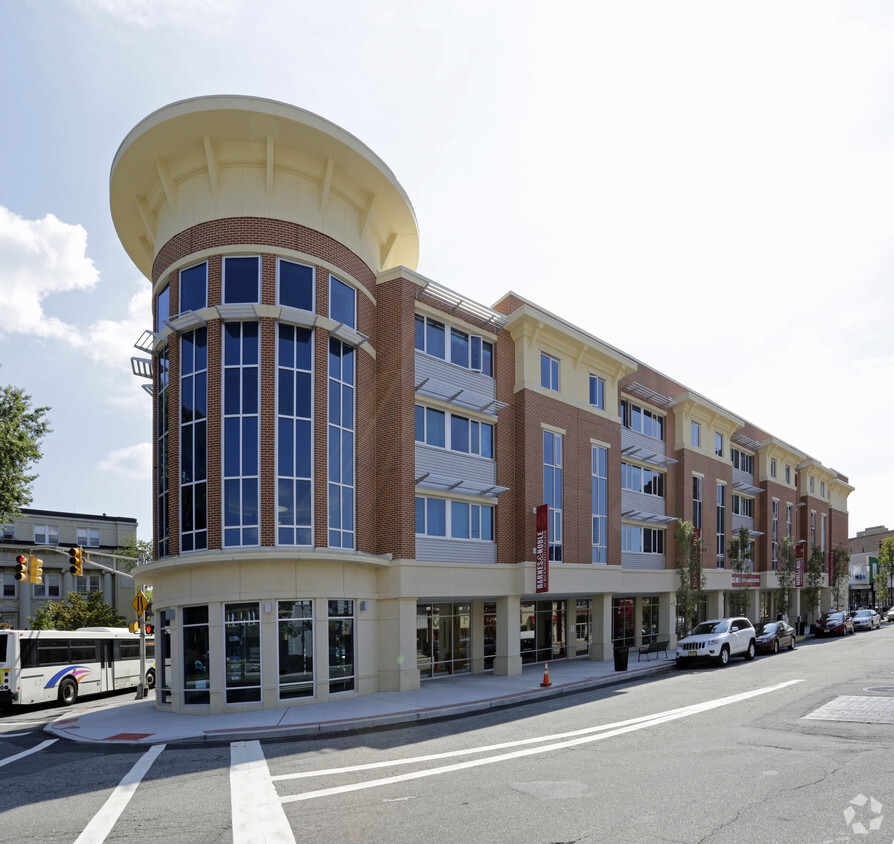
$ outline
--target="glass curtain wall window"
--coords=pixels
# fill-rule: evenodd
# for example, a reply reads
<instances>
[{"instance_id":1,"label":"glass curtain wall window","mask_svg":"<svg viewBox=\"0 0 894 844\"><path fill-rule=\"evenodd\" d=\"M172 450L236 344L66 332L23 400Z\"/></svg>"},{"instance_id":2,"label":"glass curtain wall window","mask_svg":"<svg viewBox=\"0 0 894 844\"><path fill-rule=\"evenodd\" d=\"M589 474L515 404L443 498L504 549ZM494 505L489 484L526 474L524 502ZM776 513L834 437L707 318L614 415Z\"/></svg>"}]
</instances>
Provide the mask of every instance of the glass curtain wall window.
<instances>
[{"instance_id":1,"label":"glass curtain wall window","mask_svg":"<svg viewBox=\"0 0 894 844\"><path fill-rule=\"evenodd\" d=\"M207 419L207 329L203 327L183 335L181 339L180 410L180 468L181 528L180 547L182 551L207 549L207 449L206 445Z\"/></svg>"},{"instance_id":2,"label":"glass curtain wall window","mask_svg":"<svg viewBox=\"0 0 894 844\"><path fill-rule=\"evenodd\" d=\"M354 522L354 477L355 457L354 453L355 399L355 351L351 346L331 336L329 342L328 419L328 546L353 549L355 545Z\"/></svg>"},{"instance_id":3,"label":"glass curtain wall window","mask_svg":"<svg viewBox=\"0 0 894 844\"><path fill-rule=\"evenodd\" d=\"M592 449L592 484L591 488L592 510L592 563L607 564L607 448L594 445Z\"/></svg>"},{"instance_id":4,"label":"glass curtain wall window","mask_svg":"<svg viewBox=\"0 0 894 844\"><path fill-rule=\"evenodd\" d=\"M257 322L231 322L224 325L223 351L224 363L223 405L224 409L223 465L224 485L224 545L228 547L255 545L259 544L259 326Z\"/></svg>"},{"instance_id":5,"label":"glass curtain wall window","mask_svg":"<svg viewBox=\"0 0 894 844\"><path fill-rule=\"evenodd\" d=\"M156 419L157 479L157 534L158 548L157 553L159 558L168 556L169 551L168 478L168 451L169 447L168 432L169 428L168 419L169 356L169 351L167 347L157 357L157 415Z\"/></svg>"},{"instance_id":6,"label":"glass curtain wall window","mask_svg":"<svg viewBox=\"0 0 894 844\"><path fill-rule=\"evenodd\" d=\"M261 675L260 605L256 603L225 604L225 621L224 625L225 647L226 703L256 702L261 700Z\"/></svg>"},{"instance_id":7,"label":"glass curtain wall window","mask_svg":"<svg viewBox=\"0 0 894 844\"><path fill-rule=\"evenodd\" d=\"M279 695L280 699L290 699L312 696L314 691L313 608L313 600L278 601L278 619Z\"/></svg>"},{"instance_id":8,"label":"glass curtain wall window","mask_svg":"<svg viewBox=\"0 0 894 844\"><path fill-rule=\"evenodd\" d=\"M310 330L280 323L278 349L278 403L277 426L278 525L277 542L281 545L312 545L312 474L313 364L312 360L313 334Z\"/></svg>"},{"instance_id":9,"label":"glass curtain wall window","mask_svg":"<svg viewBox=\"0 0 894 844\"><path fill-rule=\"evenodd\" d=\"M563 558L563 524L562 520L563 508L562 489L563 463L562 451L563 439L561 434L543 430L543 479L544 501L549 507L548 531L549 535L549 561L561 562Z\"/></svg>"},{"instance_id":10,"label":"glass curtain wall window","mask_svg":"<svg viewBox=\"0 0 894 844\"><path fill-rule=\"evenodd\" d=\"M209 612L207 604L202 606L184 607L182 611L183 622L182 626L183 646L183 704L210 704L210 655Z\"/></svg>"},{"instance_id":11,"label":"glass curtain wall window","mask_svg":"<svg viewBox=\"0 0 894 844\"><path fill-rule=\"evenodd\" d=\"M355 671L354 608L354 600L333 600L328 602L329 685L329 693L335 693L354 690L355 685L354 681Z\"/></svg>"}]
</instances>

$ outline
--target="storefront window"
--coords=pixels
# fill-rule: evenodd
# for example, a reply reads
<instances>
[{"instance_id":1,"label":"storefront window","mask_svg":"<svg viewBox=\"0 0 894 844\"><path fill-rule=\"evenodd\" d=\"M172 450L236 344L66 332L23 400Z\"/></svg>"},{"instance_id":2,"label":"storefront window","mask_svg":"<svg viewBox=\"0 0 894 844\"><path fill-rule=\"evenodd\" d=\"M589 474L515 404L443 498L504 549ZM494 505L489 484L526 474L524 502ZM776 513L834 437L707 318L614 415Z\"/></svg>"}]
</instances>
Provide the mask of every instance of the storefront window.
<instances>
[{"instance_id":1,"label":"storefront window","mask_svg":"<svg viewBox=\"0 0 894 844\"><path fill-rule=\"evenodd\" d=\"M615 647L632 647L635 642L634 598L612 598L612 642Z\"/></svg>"},{"instance_id":2,"label":"storefront window","mask_svg":"<svg viewBox=\"0 0 894 844\"><path fill-rule=\"evenodd\" d=\"M329 672L329 693L352 691L355 687L354 676L355 672L354 635L354 602L350 600L328 601Z\"/></svg>"},{"instance_id":3,"label":"storefront window","mask_svg":"<svg viewBox=\"0 0 894 844\"><path fill-rule=\"evenodd\" d=\"M470 632L471 606L467 604L440 603L420 605L417 610L417 664L423 678L465 673L471 670ZM492 667L495 650L495 607L494 603L494 619L492 632L494 639L489 668Z\"/></svg>"},{"instance_id":4,"label":"storefront window","mask_svg":"<svg viewBox=\"0 0 894 844\"><path fill-rule=\"evenodd\" d=\"M312 696L314 691L313 680L313 601L309 600L278 601L279 678L279 699L287 699Z\"/></svg>"},{"instance_id":5,"label":"storefront window","mask_svg":"<svg viewBox=\"0 0 894 844\"><path fill-rule=\"evenodd\" d=\"M174 614L174 610L164 610L158 613L159 638L158 665L160 669L160 673L158 685L162 704L171 704L171 679L172 675L171 658L171 645L170 626Z\"/></svg>"},{"instance_id":6,"label":"storefront window","mask_svg":"<svg viewBox=\"0 0 894 844\"><path fill-rule=\"evenodd\" d=\"M642 600L642 616L641 620L642 628L642 644L647 644L657 641L659 627L658 596L645 596Z\"/></svg>"},{"instance_id":7,"label":"storefront window","mask_svg":"<svg viewBox=\"0 0 894 844\"><path fill-rule=\"evenodd\" d=\"M520 645L523 663L541 662L565 656L565 622L567 601L535 601L521 604Z\"/></svg>"},{"instance_id":8,"label":"storefront window","mask_svg":"<svg viewBox=\"0 0 894 844\"><path fill-rule=\"evenodd\" d=\"M209 682L210 678L209 663L209 643L208 606L183 607L183 646L184 704L210 704Z\"/></svg>"},{"instance_id":9,"label":"storefront window","mask_svg":"<svg viewBox=\"0 0 894 844\"><path fill-rule=\"evenodd\" d=\"M225 604L226 703L256 702L261 700L260 608L258 603Z\"/></svg>"},{"instance_id":10,"label":"storefront window","mask_svg":"<svg viewBox=\"0 0 894 844\"><path fill-rule=\"evenodd\" d=\"M576 653L581 656L589 654L589 650L592 639L592 611L590 599L576 599Z\"/></svg>"}]
</instances>

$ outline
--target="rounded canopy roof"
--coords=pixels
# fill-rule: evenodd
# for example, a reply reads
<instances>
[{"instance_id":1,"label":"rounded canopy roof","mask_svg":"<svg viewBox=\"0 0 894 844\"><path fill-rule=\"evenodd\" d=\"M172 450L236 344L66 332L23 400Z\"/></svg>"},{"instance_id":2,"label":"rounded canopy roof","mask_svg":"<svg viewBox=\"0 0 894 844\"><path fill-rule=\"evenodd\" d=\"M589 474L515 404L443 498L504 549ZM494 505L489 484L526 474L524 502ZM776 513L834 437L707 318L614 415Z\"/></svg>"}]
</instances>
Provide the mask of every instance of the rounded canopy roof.
<instances>
[{"instance_id":1,"label":"rounded canopy roof","mask_svg":"<svg viewBox=\"0 0 894 844\"><path fill-rule=\"evenodd\" d=\"M110 173L110 202L113 221L121 242L138 268L151 279L154 256L170 237L199 222L227 216L268 216L305 223L311 218L321 230L359 252L375 272L402 265L414 270L418 262L418 229L412 203L390 169L372 150L344 129L311 112L284 103L250 96L203 96L173 103L152 113L131 130L116 153ZM261 187L248 199L221 201L222 174L233 168L264 170L268 177L255 180ZM275 173L299 178L320 188L314 192L314 207L308 209L308 194L274 195ZM330 197L337 195L361 223L345 238L344 214L331 215L338 223L326 221ZM200 175L208 201L180 202L181 187ZM234 181L242 191L246 179Z\"/></svg>"}]
</instances>

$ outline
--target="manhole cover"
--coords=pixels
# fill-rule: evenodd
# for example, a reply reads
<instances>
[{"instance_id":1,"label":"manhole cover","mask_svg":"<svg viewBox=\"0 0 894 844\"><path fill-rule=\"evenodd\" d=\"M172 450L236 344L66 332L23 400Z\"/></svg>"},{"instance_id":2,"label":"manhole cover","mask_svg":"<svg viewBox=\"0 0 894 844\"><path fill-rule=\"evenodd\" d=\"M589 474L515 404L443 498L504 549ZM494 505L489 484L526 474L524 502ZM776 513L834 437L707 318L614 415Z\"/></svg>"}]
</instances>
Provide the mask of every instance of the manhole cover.
<instances>
[{"instance_id":1,"label":"manhole cover","mask_svg":"<svg viewBox=\"0 0 894 844\"><path fill-rule=\"evenodd\" d=\"M864 688L864 691L877 693L884 694L894 694L894 686L876 686Z\"/></svg>"}]
</instances>

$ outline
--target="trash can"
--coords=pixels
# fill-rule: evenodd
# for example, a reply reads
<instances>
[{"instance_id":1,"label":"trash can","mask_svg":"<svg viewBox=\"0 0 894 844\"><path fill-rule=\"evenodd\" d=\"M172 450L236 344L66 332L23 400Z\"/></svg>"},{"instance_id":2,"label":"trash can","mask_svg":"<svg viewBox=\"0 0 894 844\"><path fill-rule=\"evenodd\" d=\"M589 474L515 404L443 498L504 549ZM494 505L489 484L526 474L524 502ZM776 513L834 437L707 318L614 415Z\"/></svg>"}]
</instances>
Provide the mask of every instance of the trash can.
<instances>
[{"instance_id":1,"label":"trash can","mask_svg":"<svg viewBox=\"0 0 894 844\"><path fill-rule=\"evenodd\" d=\"M614 671L626 671L628 667L628 656L629 652L627 647L615 646L614 651Z\"/></svg>"}]
</instances>

